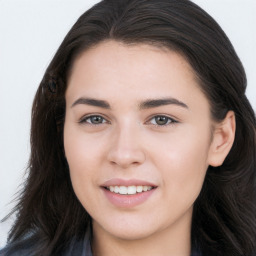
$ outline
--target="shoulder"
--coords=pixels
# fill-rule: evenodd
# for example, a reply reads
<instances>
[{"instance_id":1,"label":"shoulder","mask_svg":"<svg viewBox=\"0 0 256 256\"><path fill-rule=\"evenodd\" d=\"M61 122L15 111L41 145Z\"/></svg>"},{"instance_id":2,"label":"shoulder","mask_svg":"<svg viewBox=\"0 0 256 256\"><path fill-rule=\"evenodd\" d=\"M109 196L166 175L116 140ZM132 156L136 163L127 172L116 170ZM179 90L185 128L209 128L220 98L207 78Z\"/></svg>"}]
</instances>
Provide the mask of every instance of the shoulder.
<instances>
[{"instance_id":1,"label":"shoulder","mask_svg":"<svg viewBox=\"0 0 256 256\"><path fill-rule=\"evenodd\" d=\"M202 255L199 251L195 250L192 250L191 255L189 256L202 256Z\"/></svg>"},{"instance_id":2,"label":"shoulder","mask_svg":"<svg viewBox=\"0 0 256 256\"><path fill-rule=\"evenodd\" d=\"M35 237L30 237L28 238L18 242L7 244L7 246L1 250L0 251L0 256L35 256L44 255L42 252L42 248L40 245L40 239L36 239ZM75 239L77 238L72 239L68 246L66 244L66 250L56 254L59 256L92 256L90 241L88 234L86 234L84 238L85 239Z\"/></svg>"},{"instance_id":3,"label":"shoulder","mask_svg":"<svg viewBox=\"0 0 256 256\"><path fill-rule=\"evenodd\" d=\"M192 251L190 256L208 256L208 254L204 254L196 250L194 250ZM253 254L247 254L243 256L256 256L256 252L251 253ZM216 253L215 256L217 256ZM210 255L212 255L211 253Z\"/></svg>"},{"instance_id":4,"label":"shoulder","mask_svg":"<svg viewBox=\"0 0 256 256\"><path fill-rule=\"evenodd\" d=\"M0 251L0 256L28 256L30 253L31 252L30 249L26 248L22 248L20 247L14 246L11 244L9 245L8 245L2 249Z\"/></svg>"},{"instance_id":5,"label":"shoulder","mask_svg":"<svg viewBox=\"0 0 256 256\"><path fill-rule=\"evenodd\" d=\"M20 241L19 241L7 244L4 248L0 250L0 256L26 256L31 255L34 248L34 246L36 243L36 241L31 237Z\"/></svg>"}]
</instances>

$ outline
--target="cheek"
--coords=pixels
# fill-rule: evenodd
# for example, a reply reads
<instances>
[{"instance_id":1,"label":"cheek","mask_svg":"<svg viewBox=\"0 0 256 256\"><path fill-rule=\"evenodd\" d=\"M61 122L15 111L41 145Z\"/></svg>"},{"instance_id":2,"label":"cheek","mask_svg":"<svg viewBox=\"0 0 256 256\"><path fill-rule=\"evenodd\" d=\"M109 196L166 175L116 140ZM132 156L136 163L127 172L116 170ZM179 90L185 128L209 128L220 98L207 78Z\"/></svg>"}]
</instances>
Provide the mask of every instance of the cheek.
<instances>
[{"instance_id":1,"label":"cheek","mask_svg":"<svg viewBox=\"0 0 256 256\"><path fill-rule=\"evenodd\" d=\"M64 143L66 157L70 167L71 171L76 171L76 169L82 169L85 171L92 165L96 163L97 162L93 160L99 155L98 146L95 144L84 143L84 140L74 136L65 140L65 145ZM88 168L84 169L86 165Z\"/></svg>"},{"instance_id":2,"label":"cheek","mask_svg":"<svg viewBox=\"0 0 256 256\"><path fill-rule=\"evenodd\" d=\"M101 152L102 144L93 142L95 139L87 136L82 132L66 124L64 128L64 145L66 158L69 166L71 181L75 192L78 198L82 201L83 195L85 193L90 197L91 193L90 192L97 181L97 173L98 167L101 161Z\"/></svg>"},{"instance_id":3,"label":"cheek","mask_svg":"<svg viewBox=\"0 0 256 256\"><path fill-rule=\"evenodd\" d=\"M162 178L163 184L166 188L167 196L172 195L182 200L190 197L194 201L200 192L208 166L207 159L209 147L208 138L208 134L200 134L200 136L196 136L197 133L191 134L182 134L182 136L171 136L162 143L158 146L150 147L154 149L152 153L154 163L162 173L163 179Z\"/></svg>"},{"instance_id":4,"label":"cheek","mask_svg":"<svg viewBox=\"0 0 256 256\"><path fill-rule=\"evenodd\" d=\"M95 165L101 163L102 149L104 149L104 144L103 146L102 141L96 134L86 134L82 128L75 127L67 122L64 127L64 145L66 157L69 164L70 169L71 173L73 172L77 172L81 171L81 174L86 173Z\"/></svg>"},{"instance_id":5,"label":"cheek","mask_svg":"<svg viewBox=\"0 0 256 256\"><path fill-rule=\"evenodd\" d=\"M67 161L69 166L71 182L75 193L78 199L81 203L84 208L90 215L94 215L94 211L100 211L95 204L95 202L99 201L98 194L94 192L97 185L97 181L99 165L99 156L98 145L94 143L90 144L90 147L86 142L85 144L83 136L66 136L65 143L65 150Z\"/></svg>"}]
</instances>

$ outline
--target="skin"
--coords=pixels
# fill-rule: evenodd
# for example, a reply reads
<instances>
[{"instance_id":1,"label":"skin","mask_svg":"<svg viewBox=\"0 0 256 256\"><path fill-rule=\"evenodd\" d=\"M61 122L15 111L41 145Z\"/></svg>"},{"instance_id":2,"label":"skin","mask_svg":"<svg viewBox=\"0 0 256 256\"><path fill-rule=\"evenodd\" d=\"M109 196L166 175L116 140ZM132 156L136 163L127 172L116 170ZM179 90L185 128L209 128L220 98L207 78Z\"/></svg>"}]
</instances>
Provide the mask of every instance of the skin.
<instances>
[{"instance_id":1,"label":"skin","mask_svg":"<svg viewBox=\"0 0 256 256\"><path fill-rule=\"evenodd\" d=\"M95 255L132 255L163 256L167 255L190 256L190 234L193 205L201 190L207 169L209 165L218 166L223 162L233 143L235 127L234 113L230 112L222 123L216 124L211 120L209 102L200 89L192 68L182 56L172 51L144 44L128 45L114 41L106 41L82 53L75 61L68 83L66 94L66 113L64 129L64 145L74 191L81 203L93 219L93 240L92 245ZM152 195L143 203L134 207L123 208L113 205L105 196L101 186L105 182L113 178L130 179L138 179L150 182L157 186ZM146 100L173 98L184 104L170 104L144 108L140 106ZM76 101L84 97L107 101L109 109L98 106L93 106L84 101ZM166 116L167 124L156 125L156 115ZM102 117L98 124L92 124L91 114Z\"/></svg>"}]
</instances>

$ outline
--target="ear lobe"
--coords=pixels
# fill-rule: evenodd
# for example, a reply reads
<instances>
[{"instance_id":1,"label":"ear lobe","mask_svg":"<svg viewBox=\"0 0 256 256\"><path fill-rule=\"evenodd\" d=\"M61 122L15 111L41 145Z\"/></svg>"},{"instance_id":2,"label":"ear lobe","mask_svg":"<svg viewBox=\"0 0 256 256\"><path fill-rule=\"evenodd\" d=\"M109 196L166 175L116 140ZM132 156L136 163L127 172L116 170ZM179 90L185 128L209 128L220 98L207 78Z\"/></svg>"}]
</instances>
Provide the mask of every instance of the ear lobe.
<instances>
[{"instance_id":1,"label":"ear lobe","mask_svg":"<svg viewBox=\"0 0 256 256\"><path fill-rule=\"evenodd\" d=\"M233 111L229 111L223 121L215 125L213 136L211 144L209 151L208 160L209 165L216 167L222 165L225 159L232 147L235 137L236 122L235 121L235 115Z\"/></svg>"}]
</instances>

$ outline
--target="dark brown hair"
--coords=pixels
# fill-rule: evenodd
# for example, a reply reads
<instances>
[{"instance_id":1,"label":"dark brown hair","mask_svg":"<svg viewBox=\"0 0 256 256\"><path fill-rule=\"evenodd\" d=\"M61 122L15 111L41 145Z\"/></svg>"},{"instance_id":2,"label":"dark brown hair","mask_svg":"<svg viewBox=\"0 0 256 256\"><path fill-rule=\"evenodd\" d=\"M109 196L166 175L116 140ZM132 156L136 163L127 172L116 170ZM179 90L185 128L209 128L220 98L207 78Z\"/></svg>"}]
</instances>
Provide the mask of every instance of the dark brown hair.
<instances>
[{"instance_id":1,"label":"dark brown hair","mask_svg":"<svg viewBox=\"0 0 256 256\"><path fill-rule=\"evenodd\" d=\"M68 165L64 156L63 143L63 128L65 113L65 93L68 79L73 63L77 56L87 49L105 40L114 40L129 44L143 43L166 47L183 55L192 66L197 76L201 88L210 102L213 120L222 121L229 110L234 111L236 118L236 132L234 145L221 167L209 167L202 190L194 206L192 229L192 246L207 256L250 256L256 247L256 150L255 130L256 124L254 112L245 96L246 84L246 77L243 67L230 42L225 34L219 26L208 14L195 4L187 0L103 0L81 16L66 36L48 67L36 94L33 105L32 116L31 141L31 154L27 180L14 212L18 215L9 237L10 250L16 250L22 247L25 240L27 245L31 245L31 255L54 255L63 251L73 238L80 239L84 236L85 227L90 225L90 217L77 199L71 184Z\"/></svg>"}]
</instances>

